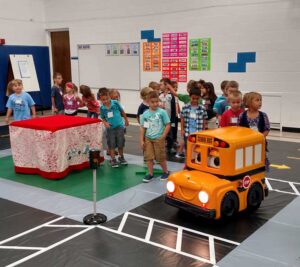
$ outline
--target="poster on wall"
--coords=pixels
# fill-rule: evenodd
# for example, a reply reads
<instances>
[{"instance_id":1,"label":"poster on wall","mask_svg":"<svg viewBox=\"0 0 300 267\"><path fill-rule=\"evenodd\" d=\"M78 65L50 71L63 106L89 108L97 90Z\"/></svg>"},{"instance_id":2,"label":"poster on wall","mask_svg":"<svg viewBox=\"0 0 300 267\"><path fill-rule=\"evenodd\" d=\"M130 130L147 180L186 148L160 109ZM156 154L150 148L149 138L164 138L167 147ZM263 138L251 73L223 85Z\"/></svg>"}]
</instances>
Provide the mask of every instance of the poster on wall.
<instances>
[{"instance_id":1,"label":"poster on wall","mask_svg":"<svg viewBox=\"0 0 300 267\"><path fill-rule=\"evenodd\" d=\"M200 38L196 39L190 39L189 46L189 70L208 71L210 71L211 67L211 38Z\"/></svg>"},{"instance_id":2,"label":"poster on wall","mask_svg":"<svg viewBox=\"0 0 300 267\"><path fill-rule=\"evenodd\" d=\"M137 43L133 43L131 44L130 44L133 57L134 56L138 56L139 54L139 44Z\"/></svg>"},{"instance_id":3,"label":"poster on wall","mask_svg":"<svg viewBox=\"0 0 300 267\"><path fill-rule=\"evenodd\" d=\"M143 71L155 72L156 71L161 71L161 43L159 42L144 42L143 45Z\"/></svg>"},{"instance_id":4,"label":"poster on wall","mask_svg":"<svg viewBox=\"0 0 300 267\"><path fill-rule=\"evenodd\" d=\"M162 77L164 78L168 78L172 81L181 82L187 82L187 58L168 58L170 59L163 58L162 61Z\"/></svg>"},{"instance_id":5,"label":"poster on wall","mask_svg":"<svg viewBox=\"0 0 300 267\"><path fill-rule=\"evenodd\" d=\"M187 32L186 32L180 32L176 33L163 33L162 36L162 56L165 57L187 57L188 34Z\"/></svg>"},{"instance_id":6,"label":"poster on wall","mask_svg":"<svg viewBox=\"0 0 300 267\"><path fill-rule=\"evenodd\" d=\"M106 56L111 56L112 54L112 45L111 44L107 44L105 48L105 52Z\"/></svg>"},{"instance_id":7,"label":"poster on wall","mask_svg":"<svg viewBox=\"0 0 300 267\"><path fill-rule=\"evenodd\" d=\"M114 56L118 56L119 54L120 48L120 44L112 44L112 55Z\"/></svg>"},{"instance_id":8,"label":"poster on wall","mask_svg":"<svg viewBox=\"0 0 300 267\"><path fill-rule=\"evenodd\" d=\"M122 56L127 55L131 55L131 49L130 44L120 44L119 56L120 55Z\"/></svg>"}]
</instances>

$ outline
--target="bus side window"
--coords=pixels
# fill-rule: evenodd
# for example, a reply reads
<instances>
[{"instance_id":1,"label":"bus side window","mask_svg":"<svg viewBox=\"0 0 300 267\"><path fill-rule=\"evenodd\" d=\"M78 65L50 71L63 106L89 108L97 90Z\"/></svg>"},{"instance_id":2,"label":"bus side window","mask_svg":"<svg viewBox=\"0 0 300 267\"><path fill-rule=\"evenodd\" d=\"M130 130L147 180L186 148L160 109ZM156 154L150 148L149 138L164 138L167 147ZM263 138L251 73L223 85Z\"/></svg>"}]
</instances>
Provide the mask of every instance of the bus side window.
<instances>
[{"instance_id":1,"label":"bus side window","mask_svg":"<svg viewBox=\"0 0 300 267\"><path fill-rule=\"evenodd\" d=\"M253 146L249 146L245 148L245 167L247 167L253 165Z\"/></svg>"},{"instance_id":2,"label":"bus side window","mask_svg":"<svg viewBox=\"0 0 300 267\"><path fill-rule=\"evenodd\" d=\"M235 154L235 168L236 170L239 169L243 168L243 148L239 148L241 149L236 149Z\"/></svg>"},{"instance_id":3,"label":"bus side window","mask_svg":"<svg viewBox=\"0 0 300 267\"><path fill-rule=\"evenodd\" d=\"M256 144L255 147L255 161L254 163L256 164L261 162L262 160L262 144Z\"/></svg>"}]
</instances>

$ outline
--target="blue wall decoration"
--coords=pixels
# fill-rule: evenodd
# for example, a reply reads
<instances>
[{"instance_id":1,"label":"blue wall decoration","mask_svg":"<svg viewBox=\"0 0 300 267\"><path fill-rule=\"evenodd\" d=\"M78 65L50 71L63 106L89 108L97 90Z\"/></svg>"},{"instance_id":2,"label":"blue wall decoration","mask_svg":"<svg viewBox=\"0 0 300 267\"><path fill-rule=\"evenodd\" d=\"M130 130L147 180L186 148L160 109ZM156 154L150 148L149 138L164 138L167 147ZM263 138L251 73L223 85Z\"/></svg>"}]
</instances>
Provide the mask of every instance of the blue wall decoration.
<instances>
[{"instance_id":1,"label":"blue wall decoration","mask_svg":"<svg viewBox=\"0 0 300 267\"><path fill-rule=\"evenodd\" d=\"M237 62L235 63L228 63L228 72L246 72L246 67L247 63L252 63L256 62L256 52L241 52L237 53Z\"/></svg>"},{"instance_id":2,"label":"blue wall decoration","mask_svg":"<svg viewBox=\"0 0 300 267\"><path fill-rule=\"evenodd\" d=\"M4 112L6 103L7 102L6 91L8 75L9 59L9 54L32 54L35 65L37 76L39 82L40 90L39 92L30 92L30 94L33 98L36 104L45 107L51 107L51 78L50 69L49 48L44 46L19 46L5 45L0 47L0 112Z\"/></svg>"},{"instance_id":3,"label":"blue wall decoration","mask_svg":"<svg viewBox=\"0 0 300 267\"><path fill-rule=\"evenodd\" d=\"M144 30L142 31L141 32L141 39L147 39L147 42L160 42L161 40L161 38L155 38L154 35L154 30Z\"/></svg>"}]
</instances>

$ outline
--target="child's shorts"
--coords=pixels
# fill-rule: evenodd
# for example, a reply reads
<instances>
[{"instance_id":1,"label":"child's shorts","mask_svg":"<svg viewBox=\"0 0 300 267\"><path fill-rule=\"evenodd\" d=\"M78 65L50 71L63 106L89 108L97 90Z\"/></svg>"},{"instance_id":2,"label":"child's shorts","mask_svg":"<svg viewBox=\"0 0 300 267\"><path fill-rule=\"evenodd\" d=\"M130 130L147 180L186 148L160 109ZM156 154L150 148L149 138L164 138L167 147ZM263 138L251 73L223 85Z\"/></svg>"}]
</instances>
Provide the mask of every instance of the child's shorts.
<instances>
[{"instance_id":1,"label":"child's shorts","mask_svg":"<svg viewBox=\"0 0 300 267\"><path fill-rule=\"evenodd\" d=\"M162 162L166 159L165 142L165 138L152 139L146 138L145 139L145 146L144 159L145 161L156 160L156 161L161 163Z\"/></svg>"},{"instance_id":2,"label":"child's shorts","mask_svg":"<svg viewBox=\"0 0 300 267\"><path fill-rule=\"evenodd\" d=\"M109 149L122 148L125 146L125 137L124 128L122 127L118 127L116 128L110 128L106 129L106 131L107 145Z\"/></svg>"}]
</instances>

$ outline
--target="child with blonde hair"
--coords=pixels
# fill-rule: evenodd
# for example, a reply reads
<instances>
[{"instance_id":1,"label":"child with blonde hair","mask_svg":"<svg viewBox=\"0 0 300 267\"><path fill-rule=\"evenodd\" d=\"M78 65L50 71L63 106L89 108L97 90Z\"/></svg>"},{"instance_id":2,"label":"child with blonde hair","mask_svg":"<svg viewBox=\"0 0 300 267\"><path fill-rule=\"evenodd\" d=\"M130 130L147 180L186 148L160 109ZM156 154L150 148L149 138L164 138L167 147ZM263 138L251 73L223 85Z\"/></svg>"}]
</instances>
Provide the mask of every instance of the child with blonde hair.
<instances>
[{"instance_id":1,"label":"child with blonde hair","mask_svg":"<svg viewBox=\"0 0 300 267\"><path fill-rule=\"evenodd\" d=\"M247 127L259 132L263 134L266 138L269 133L270 129L270 125L269 120L267 114L261 111L260 110L262 106L262 96L260 93L256 92L251 92L244 95L244 104L247 109L247 110L240 114L239 119L239 126ZM269 171L269 161L266 154L266 170ZM266 151L268 151L267 146L267 140L266 143Z\"/></svg>"},{"instance_id":2,"label":"child with blonde hair","mask_svg":"<svg viewBox=\"0 0 300 267\"><path fill-rule=\"evenodd\" d=\"M16 79L12 81L11 82L11 87L14 93L10 95L6 105L7 109L7 113L5 119L6 123L10 123L10 118L13 112L13 117L15 121L25 120L31 118L30 110L31 110L33 119L36 115L35 107L35 103L32 98L27 92L23 92L23 85L22 80Z\"/></svg>"},{"instance_id":3,"label":"child with blonde hair","mask_svg":"<svg viewBox=\"0 0 300 267\"><path fill-rule=\"evenodd\" d=\"M151 81L148 86L149 87L151 88L158 93L158 95L161 93L160 84L154 81Z\"/></svg>"},{"instance_id":4,"label":"child with blonde hair","mask_svg":"<svg viewBox=\"0 0 300 267\"><path fill-rule=\"evenodd\" d=\"M155 91L152 88L148 87L144 87L140 92L140 96L143 101L140 105L137 112L137 119L140 124L140 116L148 109L149 109L148 95L151 91Z\"/></svg>"},{"instance_id":5,"label":"child with blonde hair","mask_svg":"<svg viewBox=\"0 0 300 267\"><path fill-rule=\"evenodd\" d=\"M120 92L118 90L113 88L114 89L110 89L109 92L110 98L113 100L115 100L119 102L121 101L120 97L121 99Z\"/></svg>"}]
</instances>

